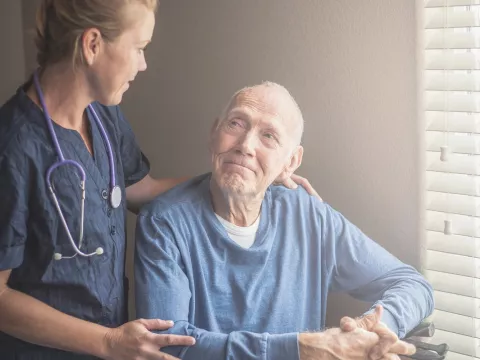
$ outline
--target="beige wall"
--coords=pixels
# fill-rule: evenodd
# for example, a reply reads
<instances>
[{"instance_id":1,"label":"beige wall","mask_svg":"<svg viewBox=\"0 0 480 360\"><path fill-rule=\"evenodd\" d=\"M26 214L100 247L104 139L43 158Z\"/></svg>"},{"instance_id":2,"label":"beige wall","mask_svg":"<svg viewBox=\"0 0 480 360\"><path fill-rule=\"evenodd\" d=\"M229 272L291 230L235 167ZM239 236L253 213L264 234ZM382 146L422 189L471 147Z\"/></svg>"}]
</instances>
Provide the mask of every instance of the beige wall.
<instances>
[{"instance_id":1,"label":"beige wall","mask_svg":"<svg viewBox=\"0 0 480 360\"><path fill-rule=\"evenodd\" d=\"M20 83L24 78L24 61L22 26L22 21L21 2L17 1L0 1L0 44L2 49L0 59L0 105L13 95Z\"/></svg>"},{"instance_id":2,"label":"beige wall","mask_svg":"<svg viewBox=\"0 0 480 360\"><path fill-rule=\"evenodd\" d=\"M149 71L138 76L137 81L126 96L123 107L144 150L151 160L154 176L192 175L209 170L206 142L210 124L232 92L238 88L265 80L277 81L290 89L304 112L306 123L304 140L305 158L299 173L307 177L327 201L372 237L401 259L416 266L419 262L420 180L423 172L419 171L419 131L417 119L415 2L394 0L241 0L204 0L200 1L162 0L153 41L147 53ZM333 326L343 314L358 315L365 306L344 296L335 296L329 305L329 323ZM31 24L33 13L31 0L24 0L24 18ZM26 69L33 68L33 52L26 37ZM131 271L132 257L130 251L128 266ZM132 249L131 227L129 244Z\"/></svg>"},{"instance_id":3,"label":"beige wall","mask_svg":"<svg viewBox=\"0 0 480 360\"><path fill-rule=\"evenodd\" d=\"M36 29L35 18L37 8L40 3L40 0L22 0L23 31L24 52L25 56L25 72L27 75L31 74L34 70L36 66L36 50L34 45L35 29Z\"/></svg>"}]
</instances>

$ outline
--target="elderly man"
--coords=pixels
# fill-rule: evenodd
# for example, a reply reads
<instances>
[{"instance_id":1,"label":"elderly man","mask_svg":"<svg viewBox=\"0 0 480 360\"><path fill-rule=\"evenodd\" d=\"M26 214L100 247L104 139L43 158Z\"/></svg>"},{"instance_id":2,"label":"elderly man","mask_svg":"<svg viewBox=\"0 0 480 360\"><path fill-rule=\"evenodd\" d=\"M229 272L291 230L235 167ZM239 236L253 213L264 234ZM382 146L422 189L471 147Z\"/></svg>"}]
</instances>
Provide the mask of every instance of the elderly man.
<instances>
[{"instance_id":1,"label":"elderly man","mask_svg":"<svg viewBox=\"0 0 480 360\"><path fill-rule=\"evenodd\" d=\"M394 359L399 354L409 354L416 351L398 339L429 315L433 308L432 289L417 271L401 262L366 236L339 213L301 188L293 190L271 185L290 176L301 165L303 149L300 143L303 130L302 113L286 88L269 82L237 91L214 125L211 134L212 173L201 176L180 185L158 198L142 211L138 217L135 261L136 309L138 317L172 319L175 324L169 332L194 336L197 343L191 347L173 347L163 350L187 360L248 360L381 359ZM375 303L365 321L360 320L357 326L352 319L344 319L342 329L323 330L329 291L344 291L359 299Z\"/></svg>"}]
</instances>

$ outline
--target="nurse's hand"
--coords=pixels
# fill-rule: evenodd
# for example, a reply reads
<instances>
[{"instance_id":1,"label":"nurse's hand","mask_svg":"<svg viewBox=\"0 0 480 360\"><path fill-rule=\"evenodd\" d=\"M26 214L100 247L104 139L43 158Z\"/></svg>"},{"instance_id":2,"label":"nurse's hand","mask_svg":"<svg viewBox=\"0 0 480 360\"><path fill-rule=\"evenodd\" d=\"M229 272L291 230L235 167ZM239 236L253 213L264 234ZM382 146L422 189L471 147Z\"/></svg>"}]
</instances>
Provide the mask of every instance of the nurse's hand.
<instances>
[{"instance_id":1,"label":"nurse's hand","mask_svg":"<svg viewBox=\"0 0 480 360\"><path fill-rule=\"evenodd\" d=\"M294 174L292 174L290 178L285 179L283 182L279 181L277 181L273 184L278 185L282 185L288 188L293 189L297 188L298 185L300 185L305 188L305 189L310 195L315 196L321 201L322 201L322 199L307 179L298 175Z\"/></svg>"},{"instance_id":2,"label":"nurse's hand","mask_svg":"<svg viewBox=\"0 0 480 360\"><path fill-rule=\"evenodd\" d=\"M110 329L105 337L106 353L104 358L108 360L178 360L176 357L158 351L163 347L179 345L182 346L190 346L195 344L195 339L188 336L166 335L155 334L150 331L157 330L166 330L173 326L172 322L156 319L141 319L129 322L117 328Z\"/></svg>"}]
</instances>

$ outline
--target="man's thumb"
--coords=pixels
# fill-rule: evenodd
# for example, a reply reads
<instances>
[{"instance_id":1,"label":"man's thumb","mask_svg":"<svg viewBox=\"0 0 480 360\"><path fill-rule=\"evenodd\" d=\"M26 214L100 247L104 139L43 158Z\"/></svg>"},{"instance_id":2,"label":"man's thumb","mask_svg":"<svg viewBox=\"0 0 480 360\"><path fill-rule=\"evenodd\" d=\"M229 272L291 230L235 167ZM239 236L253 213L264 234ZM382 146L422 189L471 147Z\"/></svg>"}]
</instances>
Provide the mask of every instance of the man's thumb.
<instances>
[{"instance_id":1,"label":"man's thumb","mask_svg":"<svg viewBox=\"0 0 480 360\"><path fill-rule=\"evenodd\" d=\"M352 318L345 316L347 317L343 317L340 322L340 329L345 332L350 332L356 329L357 327L357 322Z\"/></svg>"}]
</instances>

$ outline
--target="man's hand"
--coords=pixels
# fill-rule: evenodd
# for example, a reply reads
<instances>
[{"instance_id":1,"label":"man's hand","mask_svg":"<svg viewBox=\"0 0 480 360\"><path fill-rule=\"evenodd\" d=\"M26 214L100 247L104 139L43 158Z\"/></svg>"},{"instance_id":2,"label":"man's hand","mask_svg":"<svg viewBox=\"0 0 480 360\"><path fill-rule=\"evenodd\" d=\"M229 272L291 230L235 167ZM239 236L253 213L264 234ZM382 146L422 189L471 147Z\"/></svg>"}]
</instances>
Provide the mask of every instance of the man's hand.
<instances>
[{"instance_id":1,"label":"man's hand","mask_svg":"<svg viewBox=\"0 0 480 360\"><path fill-rule=\"evenodd\" d=\"M187 336L165 335L154 334L149 330L165 330L173 326L172 322L155 319L148 320L140 319L125 324L117 328L111 329L105 338L105 354L104 359L121 360L131 360L135 359L142 360L177 360L179 359L159 351L162 347L179 345L184 346L190 346L195 344L195 339Z\"/></svg>"},{"instance_id":2,"label":"man's hand","mask_svg":"<svg viewBox=\"0 0 480 360\"><path fill-rule=\"evenodd\" d=\"M322 201L322 199L312 186L307 179L298 175L292 173L291 177L286 179L283 183L275 182L276 185L282 185L288 188L293 189L297 188L298 185L300 185L306 189L306 190L310 195L318 197L318 199Z\"/></svg>"},{"instance_id":3,"label":"man's hand","mask_svg":"<svg viewBox=\"0 0 480 360\"><path fill-rule=\"evenodd\" d=\"M381 320L383 312L383 308L381 305L377 305L374 312L359 318L354 319L349 317L342 318L340 324L340 329L345 332L350 332L359 329L375 333L379 338L378 343L373 346L367 359L374 360L384 359L388 353L392 353L391 349L394 348L402 351L397 354L410 355L414 354L416 350L414 346L405 342L399 340L397 335L390 330Z\"/></svg>"},{"instance_id":4,"label":"man's hand","mask_svg":"<svg viewBox=\"0 0 480 360\"><path fill-rule=\"evenodd\" d=\"M329 329L321 333L307 333L299 335L300 356L300 360L364 360L369 358L369 353L380 340L379 336L375 333L357 327L349 332L345 332L338 328ZM399 360L398 354L408 355L412 353L412 348L401 342L398 342L389 348L389 353L383 355L382 360Z\"/></svg>"}]
</instances>

